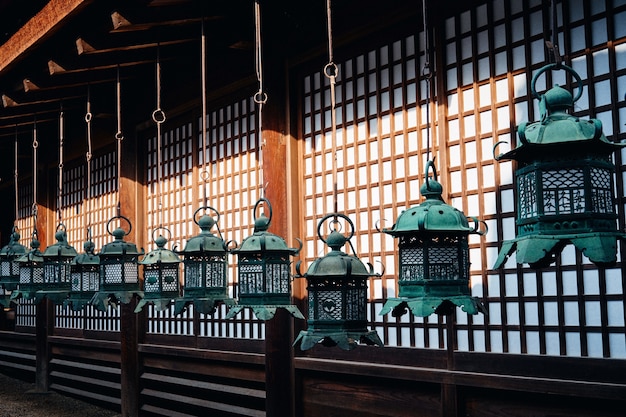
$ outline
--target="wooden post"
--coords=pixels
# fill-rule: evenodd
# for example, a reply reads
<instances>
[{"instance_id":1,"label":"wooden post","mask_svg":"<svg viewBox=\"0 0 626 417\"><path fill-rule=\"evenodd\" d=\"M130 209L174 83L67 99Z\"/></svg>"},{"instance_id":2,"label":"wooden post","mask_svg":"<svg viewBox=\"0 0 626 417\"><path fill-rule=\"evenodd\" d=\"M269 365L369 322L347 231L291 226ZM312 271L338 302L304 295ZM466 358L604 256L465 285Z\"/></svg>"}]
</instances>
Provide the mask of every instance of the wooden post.
<instances>
[{"instance_id":1,"label":"wooden post","mask_svg":"<svg viewBox=\"0 0 626 417\"><path fill-rule=\"evenodd\" d=\"M277 28L282 25L276 19L283 15L279 13L272 13L270 2L262 2L261 9L262 26L264 35L263 44L264 87L268 97L262 113L263 133L261 140L265 142L263 148L263 183L267 185L265 196L271 203L274 215L269 231L287 239L289 235L288 218L288 166L287 162L288 118L288 74L280 37L283 33ZM273 319L266 322L265 332L266 402L266 416L292 417L294 412L293 329L293 317L283 309L279 309Z\"/></svg>"},{"instance_id":2,"label":"wooden post","mask_svg":"<svg viewBox=\"0 0 626 417\"><path fill-rule=\"evenodd\" d=\"M121 402L121 417L137 417L139 413L139 403L140 389L139 384L141 368L138 350L139 343L143 338L139 336L145 328L143 319L144 315L133 313L138 301L135 295L129 304L121 304L120 320ZM142 190L138 183L138 173L144 164L137 149L139 145L136 137L122 140L121 149L121 173L119 194L120 202L120 214L129 219L132 225L132 232L125 238L130 242L134 243L141 247L137 242L141 242L143 227L143 216L136 214L144 211L141 203L143 199Z\"/></svg>"},{"instance_id":3,"label":"wooden post","mask_svg":"<svg viewBox=\"0 0 626 417\"><path fill-rule=\"evenodd\" d=\"M49 390L49 366L51 357L51 353L48 341L48 336L52 334L54 323L54 304L45 296L36 306L36 360L35 383L35 388L33 392L38 393L47 393Z\"/></svg>"}]
</instances>

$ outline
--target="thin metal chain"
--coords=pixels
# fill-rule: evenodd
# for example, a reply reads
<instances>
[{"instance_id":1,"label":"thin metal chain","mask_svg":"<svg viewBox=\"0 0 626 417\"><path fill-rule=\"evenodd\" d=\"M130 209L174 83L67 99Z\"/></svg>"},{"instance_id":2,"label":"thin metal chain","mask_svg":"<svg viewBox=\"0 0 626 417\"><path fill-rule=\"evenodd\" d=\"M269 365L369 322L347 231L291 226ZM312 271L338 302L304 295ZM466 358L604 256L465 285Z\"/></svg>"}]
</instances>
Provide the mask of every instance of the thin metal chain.
<instances>
[{"instance_id":1,"label":"thin metal chain","mask_svg":"<svg viewBox=\"0 0 626 417\"><path fill-rule=\"evenodd\" d=\"M157 148L157 207L155 219L157 219L156 223L160 229L162 226L162 205L163 185L161 180L162 174L161 146L162 132L162 124L166 118L165 114L161 107L161 73L160 54L157 48L156 75L157 105L157 109L152 114L152 118L157 126L157 138L156 136Z\"/></svg>"},{"instance_id":2,"label":"thin metal chain","mask_svg":"<svg viewBox=\"0 0 626 417\"><path fill-rule=\"evenodd\" d=\"M15 217L14 224L17 225L17 221L19 212L19 203L18 198L19 200L18 181L18 135L17 124L15 130L15 150L14 168L15 202Z\"/></svg>"},{"instance_id":3,"label":"thin metal chain","mask_svg":"<svg viewBox=\"0 0 626 417\"><path fill-rule=\"evenodd\" d=\"M57 210L58 222L61 223L62 219L62 208L63 176L63 172L64 160L63 156L64 142L64 113L62 107L59 116L59 163L58 168L59 172L58 185L58 197Z\"/></svg>"},{"instance_id":4,"label":"thin metal chain","mask_svg":"<svg viewBox=\"0 0 626 417\"><path fill-rule=\"evenodd\" d=\"M202 73L201 75L202 97L202 149L201 147L203 165L202 172L199 174L202 181L202 199L204 206L208 205L207 196L207 184L209 176L207 169L207 154L209 154L207 147L207 100L206 96L207 92L206 75L207 68L206 67L206 37L204 23L204 18L201 25L201 69Z\"/></svg>"},{"instance_id":5,"label":"thin metal chain","mask_svg":"<svg viewBox=\"0 0 626 417\"><path fill-rule=\"evenodd\" d=\"M431 93L432 72L430 66L429 30L428 26L427 5L427 0L422 0L422 9L424 40L424 65L422 69L422 74L425 78L426 100L426 146L427 156L426 160L430 162L431 156L431 143L430 132L431 128L430 115Z\"/></svg>"},{"instance_id":6,"label":"thin metal chain","mask_svg":"<svg viewBox=\"0 0 626 417\"><path fill-rule=\"evenodd\" d=\"M259 172L258 170L259 183L261 190L261 197L264 197L265 187L263 173L263 151L265 143L263 136L262 114L263 106L267 100L267 95L263 89L263 76L262 53L261 20L260 0L256 0L254 4L255 26L255 48L256 52L255 59L255 66L259 88L257 92L254 96L254 100L258 105L258 114L257 118L258 130L257 134L259 143L258 148Z\"/></svg>"},{"instance_id":7,"label":"thin metal chain","mask_svg":"<svg viewBox=\"0 0 626 417\"><path fill-rule=\"evenodd\" d=\"M37 126L36 121L33 125L33 141L32 145L33 149L33 197L32 214L34 222L33 227L33 236L36 236L36 224L38 211L37 200L37 169L38 165L37 160L37 151L39 144L37 137Z\"/></svg>"},{"instance_id":8,"label":"thin metal chain","mask_svg":"<svg viewBox=\"0 0 626 417\"><path fill-rule=\"evenodd\" d=\"M117 66L116 87L116 94L117 126L117 131L115 135L115 139L117 140L117 184L118 190L117 213L118 217L121 213L121 202L120 198L121 194L121 152L122 148L121 144L123 139L121 117L121 91L120 76L119 65Z\"/></svg>"},{"instance_id":9,"label":"thin metal chain","mask_svg":"<svg viewBox=\"0 0 626 417\"><path fill-rule=\"evenodd\" d=\"M87 100L87 105L85 117L85 121L87 124L87 142L86 165L87 174L86 175L86 200L85 221L87 240L90 239L91 215L91 168L92 152L91 123L93 116L91 112L90 88L88 85Z\"/></svg>"},{"instance_id":10,"label":"thin metal chain","mask_svg":"<svg viewBox=\"0 0 626 417\"><path fill-rule=\"evenodd\" d=\"M324 68L324 75L329 79L330 85L331 115L331 132L332 152L333 156L332 165L333 195L333 212L338 213L338 193L337 184L338 170L337 166L336 121L336 80L338 69L336 65L333 61L332 21L332 15L331 0L327 0L327 21L328 43L328 49L329 61Z\"/></svg>"}]
</instances>

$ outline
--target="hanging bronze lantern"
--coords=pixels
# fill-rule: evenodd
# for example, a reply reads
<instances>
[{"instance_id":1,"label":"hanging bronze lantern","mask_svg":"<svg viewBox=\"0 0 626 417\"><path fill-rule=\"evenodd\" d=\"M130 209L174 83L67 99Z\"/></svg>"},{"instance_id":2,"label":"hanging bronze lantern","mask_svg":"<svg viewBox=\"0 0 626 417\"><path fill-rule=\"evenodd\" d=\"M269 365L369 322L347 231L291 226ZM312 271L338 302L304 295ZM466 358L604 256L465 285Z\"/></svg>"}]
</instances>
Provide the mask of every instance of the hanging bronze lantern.
<instances>
[{"instance_id":1,"label":"hanging bronze lantern","mask_svg":"<svg viewBox=\"0 0 626 417\"><path fill-rule=\"evenodd\" d=\"M5 291L12 291L16 289L19 283L19 264L15 261L20 257L26 253L26 248L19 243L20 235L17 226L13 226L9 243L0 250L0 283Z\"/></svg>"},{"instance_id":2,"label":"hanging bronze lantern","mask_svg":"<svg viewBox=\"0 0 626 417\"><path fill-rule=\"evenodd\" d=\"M84 252L75 256L70 265L71 281L71 290L67 299L64 305L70 305L74 311L79 311L92 300L99 288L100 270L100 257L94 253L96 247L90 239L83 244Z\"/></svg>"},{"instance_id":3,"label":"hanging bronze lantern","mask_svg":"<svg viewBox=\"0 0 626 417\"><path fill-rule=\"evenodd\" d=\"M580 77L573 69L565 65L550 64L540 69L532 78L531 89L533 96L540 100L540 121L522 124L518 127L519 145L507 153L496 156L496 160L514 160L519 163L515 173L517 192L517 237L513 240L504 242L494 268L500 268L514 250L518 264L528 263L532 268L542 268L551 264L566 245L571 243L596 265L607 266L616 262L617 240L624 238L625 234L617 230L615 205L612 154L625 145L610 142L603 133L601 122L596 119L582 120L567 113L582 95L583 87ZM578 87L576 97L557 85L541 96L536 92L535 85L537 78L547 70L563 70L570 73L576 80Z\"/></svg>"},{"instance_id":4,"label":"hanging bronze lantern","mask_svg":"<svg viewBox=\"0 0 626 417\"><path fill-rule=\"evenodd\" d=\"M469 234L486 234L486 225L473 218L474 226L470 226L467 217L460 211L444 202L442 198L443 187L437 180L437 174L432 161L427 162L425 176L425 182L420 189L420 194L427 199L422 203L401 213L396 222L391 229L384 229L383 232L399 239L398 247L399 255L398 298L389 298L380 313L382 315L392 312L393 317L405 314L408 307L414 315L424 317L435 313L443 315L451 314L456 305L469 314L476 314L480 311L484 312L484 308L478 298L470 296L469 279L469 270L470 266L468 240ZM434 177L429 179L429 171L432 167ZM480 224L485 225L485 230L480 230Z\"/></svg>"},{"instance_id":5,"label":"hanging bronze lantern","mask_svg":"<svg viewBox=\"0 0 626 417\"><path fill-rule=\"evenodd\" d=\"M179 273L181 260L173 251L165 248L168 239L160 234L154 241L158 248L151 251L138 263L143 265L144 277L144 286L143 297L136 307L135 312L141 311L144 305L152 302L158 311L164 310L171 304L172 300L178 298L180 294ZM153 231L153 235L158 230L164 230L170 233L168 228L160 227Z\"/></svg>"},{"instance_id":6,"label":"hanging bronze lantern","mask_svg":"<svg viewBox=\"0 0 626 417\"><path fill-rule=\"evenodd\" d=\"M214 314L219 303L223 303L232 307L236 301L228 296L228 276L227 272L228 266L227 257L228 253L227 244L221 236L218 224L220 216L220 212L209 206L200 208L194 213L193 220L200 227L201 233L188 240L184 249L181 253L184 257L184 274L183 297L175 300L175 314L181 313L189 304L193 304L195 310L203 314ZM207 214L202 215L198 220L197 215L201 210L210 210L217 214L217 220ZM217 236L210 231L215 225L220 236Z\"/></svg>"},{"instance_id":7,"label":"hanging bronze lantern","mask_svg":"<svg viewBox=\"0 0 626 417\"><path fill-rule=\"evenodd\" d=\"M66 299L71 288L70 269L70 265L72 261L77 255L76 251L67 241L67 237L65 225L61 223L57 226L55 234L56 243L47 247L43 253L44 281L40 289L37 293L37 298L47 296L54 304L60 304Z\"/></svg>"},{"instance_id":8,"label":"hanging bronze lantern","mask_svg":"<svg viewBox=\"0 0 626 417\"><path fill-rule=\"evenodd\" d=\"M301 350L308 350L318 343L327 346L337 346L345 350L354 349L359 342L371 345L384 346L377 333L367 329L367 291L369 278L378 275L373 272L373 266L369 264L369 270L358 257L344 253L342 249L348 241L354 253L350 239L354 234L354 225L347 216L335 213L324 216L318 224L318 237L330 247L331 251L321 258L316 259L310 266L305 274L300 273L300 263L296 265L297 276L307 278L308 304L308 329L300 332L293 345L300 344ZM321 228L325 221L332 218L333 228L325 241L322 235ZM340 231L338 217L341 217L351 229L347 238Z\"/></svg>"},{"instance_id":9,"label":"hanging bronze lantern","mask_svg":"<svg viewBox=\"0 0 626 417\"><path fill-rule=\"evenodd\" d=\"M291 290L290 257L298 254L301 248L288 248L283 238L268 232L272 217L272 210L269 200L262 198L256 202L253 212L254 216L254 233L243 241L240 247L232 250L233 253L238 255L238 271L239 293L238 305L230 309L227 318L232 318L245 307L251 308L258 319L265 320L273 318L277 308L284 308L297 318L304 318L298 308L291 303ZM263 212L257 219L256 212L262 203L269 211L269 219Z\"/></svg>"},{"instance_id":10,"label":"hanging bronze lantern","mask_svg":"<svg viewBox=\"0 0 626 417\"><path fill-rule=\"evenodd\" d=\"M100 310L106 310L109 303L117 304L117 301L127 305L135 294L142 296L138 274L138 257L144 254L143 249L140 253L135 244L124 241L124 237L130 233L132 226L129 219L123 216L119 215L110 219L107 224L107 232L116 239L104 246L99 254L100 260L99 289L90 303ZM110 225L116 219L125 220L129 226L128 233L120 227L111 232Z\"/></svg>"},{"instance_id":11,"label":"hanging bronze lantern","mask_svg":"<svg viewBox=\"0 0 626 417\"><path fill-rule=\"evenodd\" d=\"M41 252L39 248L40 244L38 237L37 229L35 228L32 234L30 246L31 250L14 261L19 264L19 280L18 289L12 293L11 297L12 301L21 298L29 300L35 298L37 292L43 284L44 280L44 260Z\"/></svg>"}]
</instances>

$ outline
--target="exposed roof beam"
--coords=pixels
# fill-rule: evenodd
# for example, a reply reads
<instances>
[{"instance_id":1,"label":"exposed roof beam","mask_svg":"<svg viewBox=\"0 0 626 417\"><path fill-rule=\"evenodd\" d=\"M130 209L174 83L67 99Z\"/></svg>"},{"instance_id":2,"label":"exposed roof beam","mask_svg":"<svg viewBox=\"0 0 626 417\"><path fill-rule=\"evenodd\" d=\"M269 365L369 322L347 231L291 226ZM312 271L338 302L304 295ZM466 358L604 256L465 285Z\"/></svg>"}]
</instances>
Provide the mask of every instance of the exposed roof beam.
<instances>
[{"instance_id":1,"label":"exposed roof beam","mask_svg":"<svg viewBox=\"0 0 626 417\"><path fill-rule=\"evenodd\" d=\"M125 44L117 46L112 46L98 49L88 43L82 38L78 38L76 41L78 55L87 55L104 54L108 53L130 51L175 45L195 41L195 39L183 39L160 42L154 42L139 44Z\"/></svg>"},{"instance_id":2,"label":"exposed roof beam","mask_svg":"<svg viewBox=\"0 0 626 417\"><path fill-rule=\"evenodd\" d=\"M32 48L38 42L42 39L58 29L64 20L74 13L80 8L94 0L50 0L42 9L5 43L0 46L0 74L18 60L19 57Z\"/></svg>"}]
</instances>

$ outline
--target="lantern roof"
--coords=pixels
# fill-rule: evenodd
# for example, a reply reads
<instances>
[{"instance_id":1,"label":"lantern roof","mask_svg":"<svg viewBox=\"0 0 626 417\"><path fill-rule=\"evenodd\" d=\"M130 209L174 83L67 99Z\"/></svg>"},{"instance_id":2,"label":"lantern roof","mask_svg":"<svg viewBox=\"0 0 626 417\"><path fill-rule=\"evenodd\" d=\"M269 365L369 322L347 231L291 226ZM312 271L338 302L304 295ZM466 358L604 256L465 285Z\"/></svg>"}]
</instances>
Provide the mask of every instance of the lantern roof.
<instances>
[{"instance_id":1,"label":"lantern roof","mask_svg":"<svg viewBox=\"0 0 626 417\"><path fill-rule=\"evenodd\" d=\"M270 218L266 217L263 212L259 217L255 219L254 231L252 235L243 240L239 248L233 249L233 253L246 253L269 252L277 252L288 253L293 256L297 254L300 249L293 248L289 248L283 238L267 231L270 223Z\"/></svg>"},{"instance_id":2,"label":"lantern roof","mask_svg":"<svg viewBox=\"0 0 626 417\"><path fill-rule=\"evenodd\" d=\"M571 73L578 82L579 90L575 98L570 91L556 85L542 95L537 94L534 87L537 77L547 70L554 68L554 63L541 68L531 81L533 94L539 99L540 120L533 122L524 122L519 125L517 131L520 142L516 148L494 157L498 160L505 159L512 159L522 161L530 161L547 158L553 159L557 156L565 154L609 154L626 145L609 141L603 133L602 121L596 119L581 119L568 113L574 108L574 104L580 97L582 93L582 87L579 75L571 68L562 64L562 68Z\"/></svg>"},{"instance_id":3,"label":"lantern roof","mask_svg":"<svg viewBox=\"0 0 626 417\"><path fill-rule=\"evenodd\" d=\"M99 256L94 254L95 246L91 240L87 240L89 241L84 242L83 246L84 252L75 256L70 265L100 265L100 260Z\"/></svg>"},{"instance_id":4,"label":"lantern roof","mask_svg":"<svg viewBox=\"0 0 626 417\"><path fill-rule=\"evenodd\" d=\"M58 228L55 234L55 237L57 241L56 243L47 247L43 254L44 259L49 258L63 257L64 258L73 258L77 256L77 252L67 241L67 237L66 232L64 227L62 228Z\"/></svg>"},{"instance_id":5,"label":"lantern roof","mask_svg":"<svg viewBox=\"0 0 626 417\"><path fill-rule=\"evenodd\" d=\"M40 244L37 238L33 238L30 244L31 250L14 261L22 263L35 262L44 262L41 251L39 250Z\"/></svg>"},{"instance_id":6,"label":"lantern roof","mask_svg":"<svg viewBox=\"0 0 626 417\"><path fill-rule=\"evenodd\" d=\"M429 179L420 187L420 193L427 199L418 205L402 212L391 229L383 229L383 232L391 235L395 237L406 234L413 234L417 232L432 233L443 233L447 232L456 234L461 233L470 233L476 231L476 228L469 225L467 218L461 211L445 203L442 198L442 185L434 179Z\"/></svg>"},{"instance_id":7,"label":"lantern roof","mask_svg":"<svg viewBox=\"0 0 626 417\"><path fill-rule=\"evenodd\" d=\"M125 230L120 227L110 233L114 236L115 240L104 245L100 253L101 256L132 255L142 255L144 251L139 252L135 244L124 241L124 236L127 234Z\"/></svg>"},{"instance_id":8,"label":"lantern roof","mask_svg":"<svg viewBox=\"0 0 626 417\"><path fill-rule=\"evenodd\" d=\"M10 237L10 240L7 245L6 245L0 249L0 257L14 256L18 256L26 254L26 248L19 243L20 238L20 234L15 227L14 227Z\"/></svg>"},{"instance_id":9,"label":"lantern roof","mask_svg":"<svg viewBox=\"0 0 626 417\"><path fill-rule=\"evenodd\" d=\"M201 229L201 233L189 239L182 253L184 254L205 253L219 253L221 254L226 252L226 246L224 240L212 233L211 230L216 223L215 219L208 215L204 215L196 222Z\"/></svg>"},{"instance_id":10,"label":"lantern roof","mask_svg":"<svg viewBox=\"0 0 626 417\"><path fill-rule=\"evenodd\" d=\"M346 277L355 276L368 277L373 275L358 257L347 254L339 249L347 242L347 238L339 232L335 230L330 233L325 242L332 250L324 256L315 260L310 266L304 276L309 278L319 276L319 277L342 276Z\"/></svg>"},{"instance_id":11,"label":"lantern roof","mask_svg":"<svg viewBox=\"0 0 626 417\"><path fill-rule=\"evenodd\" d=\"M163 247L167 244L167 239L161 235L154 240L157 246L157 249L151 251L138 263L143 265L164 264L171 264L180 263L181 259L172 251Z\"/></svg>"}]
</instances>

